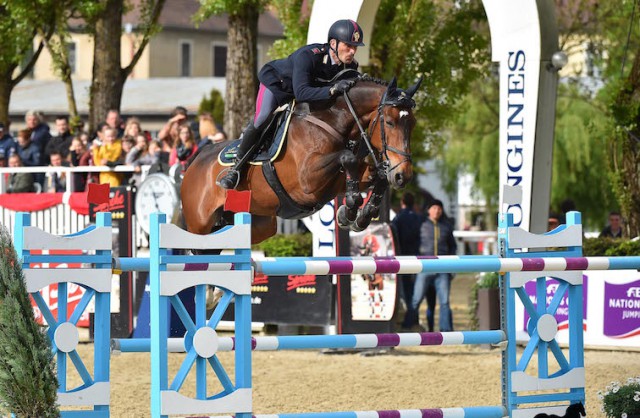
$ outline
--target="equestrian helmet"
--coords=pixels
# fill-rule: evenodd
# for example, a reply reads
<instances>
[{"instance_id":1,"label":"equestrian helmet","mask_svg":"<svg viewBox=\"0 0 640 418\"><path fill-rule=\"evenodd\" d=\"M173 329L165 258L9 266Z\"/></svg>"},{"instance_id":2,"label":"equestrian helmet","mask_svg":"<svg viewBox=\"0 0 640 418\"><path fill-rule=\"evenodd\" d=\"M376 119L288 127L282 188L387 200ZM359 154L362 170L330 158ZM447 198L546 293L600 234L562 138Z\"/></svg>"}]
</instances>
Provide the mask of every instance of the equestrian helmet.
<instances>
[{"instance_id":1,"label":"equestrian helmet","mask_svg":"<svg viewBox=\"0 0 640 418\"><path fill-rule=\"evenodd\" d=\"M349 19L342 19L344 20L339 20L332 24L329 30L328 37L328 43L332 38L352 46L364 46L363 40L364 38L362 29L358 23Z\"/></svg>"}]
</instances>

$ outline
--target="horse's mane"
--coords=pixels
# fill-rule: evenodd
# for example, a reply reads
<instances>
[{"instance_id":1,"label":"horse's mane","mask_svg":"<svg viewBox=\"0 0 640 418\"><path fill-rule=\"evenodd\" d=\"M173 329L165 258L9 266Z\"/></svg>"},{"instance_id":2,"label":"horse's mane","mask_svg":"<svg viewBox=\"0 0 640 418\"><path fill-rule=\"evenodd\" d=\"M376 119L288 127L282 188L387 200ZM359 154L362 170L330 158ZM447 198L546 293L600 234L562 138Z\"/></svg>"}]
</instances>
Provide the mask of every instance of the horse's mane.
<instances>
[{"instance_id":1,"label":"horse's mane","mask_svg":"<svg viewBox=\"0 0 640 418\"><path fill-rule=\"evenodd\" d=\"M357 78L356 80L356 84L359 82L371 82L384 86L388 86L389 82L388 81L377 78L367 75L361 75L363 76Z\"/></svg>"}]
</instances>

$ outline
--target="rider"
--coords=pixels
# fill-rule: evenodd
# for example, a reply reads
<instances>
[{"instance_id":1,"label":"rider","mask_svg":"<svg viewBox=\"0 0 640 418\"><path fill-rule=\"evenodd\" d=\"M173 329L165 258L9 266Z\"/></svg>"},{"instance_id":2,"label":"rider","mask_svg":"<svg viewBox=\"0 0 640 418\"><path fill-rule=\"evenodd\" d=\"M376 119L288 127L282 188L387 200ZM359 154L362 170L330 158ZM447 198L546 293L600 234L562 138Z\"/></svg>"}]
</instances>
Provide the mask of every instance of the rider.
<instances>
[{"instance_id":1,"label":"rider","mask_svg":"<svg viewBox=\"0 0 640 418\"><path fill-rule=\"evenodd\" d=\"M260 84L256 102L256 110L254 119L243 132L235 163L218 183L222 188L231 189L237 187L243 165L238 163L257 141L262 130L268 124L271 115L276 108L295 99L301 102L325 101L348 90L355 82L351 80L342 80L331 86L321 85L316 79L330 80L341 71L345 69L357 70L359 64L354 58L358 46L363 46L363 32L359 24L353 20L345 19L334 22L328 31L328 42L324 44L310 44L299 49L286 58L267 63L261 70L258 76Z\"/></svg>"}]
</instances>

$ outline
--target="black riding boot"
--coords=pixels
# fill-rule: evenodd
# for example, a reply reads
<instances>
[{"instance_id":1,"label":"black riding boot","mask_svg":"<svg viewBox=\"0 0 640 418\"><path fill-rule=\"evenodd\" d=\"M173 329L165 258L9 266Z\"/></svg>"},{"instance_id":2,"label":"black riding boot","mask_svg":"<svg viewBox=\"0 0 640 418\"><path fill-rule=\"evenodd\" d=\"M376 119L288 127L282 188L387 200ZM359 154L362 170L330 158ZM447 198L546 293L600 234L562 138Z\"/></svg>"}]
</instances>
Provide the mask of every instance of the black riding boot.
<instances>
[{"instance_id":1,"label":"black riding boot","mask_svg":"<svg viewBox=\"0 0 640 418\"><path fill-rule=\"evenodd\" d=\"M241 162L242 159L258 140L259 134L259 130L255 127L253 123L250 123L242 134L238 151L235 159L235 163L221 179L217 182L220 186L226 189L235 189L239 183L240 177L240 173L246 161Z\"/></svg>"}]
</instances>

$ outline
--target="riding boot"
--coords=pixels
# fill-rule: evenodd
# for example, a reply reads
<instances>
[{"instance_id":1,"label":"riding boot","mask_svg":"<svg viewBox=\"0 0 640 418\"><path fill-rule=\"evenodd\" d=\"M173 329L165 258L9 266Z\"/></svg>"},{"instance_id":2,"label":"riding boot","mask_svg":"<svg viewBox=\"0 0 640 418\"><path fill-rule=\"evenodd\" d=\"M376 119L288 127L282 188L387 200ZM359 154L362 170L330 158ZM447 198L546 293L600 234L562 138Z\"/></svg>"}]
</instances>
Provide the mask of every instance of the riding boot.
<instances>
[{"instance_id":1,"label":"riding boot","mask_svg":"<svg viewBox=\"0 0 640 418\"><path fill-rule=\"evenodd\" d=\"M234 165L229 169L225 176L224 176L217 182L220 186L226 189L235 189L239 183L241 170L246 162L241 162L243 158L258 140L259 136L259 130L255 127L253 123L250 123L241 135L241 141L236 156Z\"/></svg>"}]
</instances>

